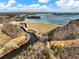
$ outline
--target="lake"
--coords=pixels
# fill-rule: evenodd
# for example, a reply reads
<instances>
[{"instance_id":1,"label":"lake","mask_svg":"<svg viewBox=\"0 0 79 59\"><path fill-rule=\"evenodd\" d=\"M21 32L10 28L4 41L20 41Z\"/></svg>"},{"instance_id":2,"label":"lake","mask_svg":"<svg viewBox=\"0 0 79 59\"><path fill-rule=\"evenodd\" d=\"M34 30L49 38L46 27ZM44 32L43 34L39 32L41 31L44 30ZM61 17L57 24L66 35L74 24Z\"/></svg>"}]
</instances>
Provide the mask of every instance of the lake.
<instances>
[{"instance_id":1,"label":"lake","mask_svg":"<svg viewBox=\"0 0 79 59\"><path fill-rule=\"evenodd\" d=\"M56 24L64 25L68 23L69 21L79 19L79 15L78 14L76 15L57 15L51 14L51 16L50 14L48 18L45 18L46 15L40 15L43 17L40 19L27 19L26 17L25 21L27 22L30 22L43 23Z\"/></svg>"}]
</instances>

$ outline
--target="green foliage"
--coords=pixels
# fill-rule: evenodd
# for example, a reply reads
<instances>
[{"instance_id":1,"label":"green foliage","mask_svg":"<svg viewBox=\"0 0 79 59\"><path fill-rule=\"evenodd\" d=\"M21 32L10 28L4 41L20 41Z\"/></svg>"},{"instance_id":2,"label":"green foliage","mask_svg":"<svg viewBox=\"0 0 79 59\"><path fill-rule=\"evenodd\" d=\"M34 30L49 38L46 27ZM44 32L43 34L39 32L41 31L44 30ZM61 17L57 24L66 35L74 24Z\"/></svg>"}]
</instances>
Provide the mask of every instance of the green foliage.
<instances>
[{"instance_id":1,"label":"green foliage","mask_svg":"<svg viewBox=\"0 0 79 59\"><path fill-rule=\"evenodd\" d=\"M59 27L56 28L52 30L47 33L48 35L49 40L51 40L52 39L55 32L58 28L61 28Z\"/></svg>"},{"instance_id":2,"label":"green foliage","mask_svg":"<svg viewBox=\"0 0 79 59\"><path fill-rule=\"evenodd\" d=\"M24 21L25 17L20 17L15 20L17 21Z\"/></svg>"},{"instance_id":3,"label":"green foliage","mask_svg":"<svg viewBox=\"0 0 79 59\"><path fill-rule=\"evenodd\" d=\"M55 57L56 56L60 56L63 50L64 49L60 46L56 46L52 45L51 48L54 52Z\"/></svg>"},{"instance_id":4,"label":"green foliage","mask_svg":"<svg viewBox=\"0 0 79 59\"><path fill-rule=\"evenodd\" d=\"M6 14L11 18L12 18L17 14Z\"/></svg>"},{"instance_id":5,"label":"green foliage","mask_svg":"<svg viewBox=\"0 0 79 59\"><path fill-rule=\"evenodd\" d=\"M29 53L32 49L32 48L31 44L29 47L27 47L26 51Z\"/></svg>"},{"instance_id":6,"label":"green foliage","mask_svg":"<svg viewBox=\"0 0 79 59\"><path fill-rule=\"evenodd\" d=\"M44 49L42 52L43 57L41 58L43 59L43 58L47 59L51 59L51 54L49 49Z\"/></svg>"}]
</instances>

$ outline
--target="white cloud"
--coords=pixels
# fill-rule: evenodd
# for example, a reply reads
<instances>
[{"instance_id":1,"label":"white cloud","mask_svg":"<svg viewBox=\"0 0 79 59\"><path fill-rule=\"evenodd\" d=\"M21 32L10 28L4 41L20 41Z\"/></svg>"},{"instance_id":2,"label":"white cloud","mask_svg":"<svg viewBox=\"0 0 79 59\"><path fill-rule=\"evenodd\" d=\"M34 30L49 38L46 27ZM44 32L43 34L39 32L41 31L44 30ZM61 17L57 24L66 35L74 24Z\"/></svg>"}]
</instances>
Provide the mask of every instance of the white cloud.
<instances>
[{"instance_id":1,"label":"white cloud","mask_svg":"<svg viewBox=\"0 0 79 59\"><path fill-rule=\"evenodd\" d=\"M4 6L4 4L0 3L0 8L1 10Z\"/></svg>"},{"instance_id":2,"label":"white cloud","mask_svg":"<svg viewBox=\"0 0 79 59\"><path fill-rule=\"evenodd\" d=\"M79 1L77 0L58 0L60 1L56 1L57 6L65 8L74 8L78 7L79 9Z\"/></svg>"},{"instance_id":3,"label":"white cloud","mask_svg":"<svg viewBox=\"0 0 79 59\"><path fill-rule=\"evenodd\" d=\"M7 5L5 6L10 7L16 3L16 1L14 0L9 0Z\"/></svg>"},{"instance_id":4,"label":"white cloud","mask_svg":"<svg viewBox=\"0 0 79 59\"><path fill-rule=\"evenodd\" d=\"M52 12L52 10L50 6L37 4L27 5L18 4L17 6L9 7L11 6L5 7L2 3L1 7L3 11L4 10L6 9L6 11L21 11L32 12L30 11L36 12L40 12L38 11L43 12Z\"/></svg>"},{"instance_id":5,"label":"white cloud","mask_svg":"<svg viewBox=\"0 0 79 59\"><path fill-rule=\"evenodd\" d=\"M51 12L52 11L51 7L50 7L46 5L34 4L30 5L27 7L27 8L31 10L32 11L42 11L45 12L43 11L47 12L45 11ZM26 8L26 10L27 10L27 9Z\"/></svg>"},{"instance_id":6,"label":"white cloud","mask_svg":"<svg viewBox=\"0 0 79 59\"><path fill-rule=\"evenodd\" d=\"M9 4L13 4L17 2L14 0L9 0L8 2Z\"/></svg>"},{"instance_id":7,"label":"white cloud","mask_svg":"<svg viewBox=\"0 0 79 59\"><path fill-rule=\"evenodd\" d=\"M7 10L5 11L27 11L25 12L30 11L28 12L35 11L41 11L41 12L43 11L47 12L45 11L51 12L52 10L50 6L37 4L26 5L20 4L16 4L17 3L16 0L8 0L8 3L6 4L0 3L0 12L1 10L3 11ZM49 0L44 0L41 2L47 2ZM15 6L14 7L15 4L17 5Z\"/></svg>"},{"instance_id":8,"label":"white cloud","mask_svg":"<svg viewBox=\"0 0 79 59\"><path fill-rule=\"evenodd\" d=\"M44 3L46 3L50 0L39 0L37 1Z\"/></svg>"},{"instance_id":9,"label":"white cloud","mask_svg":"<svg viewBox=\"0 0 79 59\"><path fill-rule=\"evenodd\" d=\"M9 8L13 6L16 2L15 0L8 0L8 3L6 4L0 3L0 9Z\"/></svg>"},{"instance_id":10,"label":"white cloud","mask_svg":"<svg viewBox=\"0 0 79 59\"><path fill-rule=\"evenodd\" d=\"M16 5L19 7L23 7L23 5L21 4Z\"/></svg>"},{"instance_id":11,"label":"white cloud","mask_svg":"<svg viewBox=\"0 0 79 59\"><path fill-rule=\"evenodd\" d=\"M40 6L40 4L33 4L28 6L31 8L39 8Z\"/></svg>"},{"instance_id":12,"label":"white cloud","mask_svg":"<svg viewBox=\"0 0 79 59\"><path fill-rule=\"evenodd\" d=\"M58 9L65 12L67 11L68 12L76 12L74 11L79 12L78 9L79 11L79 0L59 0L57 1L56 2L56 6L59 7Z\"/></svg>"},{"instance_id":13,"label":"white cloud","mask_svg":"<svg viewBox=\"0 0 79 59\"><path fill-rule=\"evenodd\" d=\"M52 8L50 6L37 4L31 4L33 5L29 5L28 8L33 10L34 11L46 11L51 12L52 10Z\"/></svg>"},{"instance_id":14,"label":"white cloud","mask_svg":"<svg viewBox=\"0 0 79 59\"><path fill-rule=\"evenodd\" d=\"M38 9L46 11L47 10L48 11L52 11L51 7L49 7L45 5L41 6L38 8Z\"/></svg>"}]
</instances>

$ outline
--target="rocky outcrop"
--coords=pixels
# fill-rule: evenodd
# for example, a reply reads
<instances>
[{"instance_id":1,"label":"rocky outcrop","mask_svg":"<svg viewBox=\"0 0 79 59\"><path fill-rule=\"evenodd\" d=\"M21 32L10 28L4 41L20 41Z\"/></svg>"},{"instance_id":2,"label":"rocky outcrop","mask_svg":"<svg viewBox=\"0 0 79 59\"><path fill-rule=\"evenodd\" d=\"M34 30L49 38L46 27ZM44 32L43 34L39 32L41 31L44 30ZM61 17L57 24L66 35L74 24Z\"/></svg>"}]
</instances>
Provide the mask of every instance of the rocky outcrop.
<instances>
[{"instance_id":1,"label":"rocky outcrop","mask_svg":"<svg viewBox=\"0 0 79 59\"><path fill-rule=\"evenodd\" d=\"M55 40L66 40L75 39L79 38L79 19L77 20L70 21L70 22L66 25L62 27L60 27L56 29L53 31L51 31L49 35L50 39Z\"/></svg>"}]
</instances>

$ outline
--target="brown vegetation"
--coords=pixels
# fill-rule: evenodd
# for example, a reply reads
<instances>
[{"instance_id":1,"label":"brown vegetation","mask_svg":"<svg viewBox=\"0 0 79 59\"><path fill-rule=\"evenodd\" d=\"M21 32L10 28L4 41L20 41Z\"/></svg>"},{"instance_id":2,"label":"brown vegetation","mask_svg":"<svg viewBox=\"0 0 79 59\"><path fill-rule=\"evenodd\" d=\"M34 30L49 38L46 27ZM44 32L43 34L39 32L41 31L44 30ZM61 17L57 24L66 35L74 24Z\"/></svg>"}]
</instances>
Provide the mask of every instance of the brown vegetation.
<instances>
[{"instance_id":1,"label":"brown vegetation","mask_svg":"<svg viewBox=\"0 0 79 59\"><path fill-rule=\"evenodd\" d=\"M9 23L11 20L9 16L0 16L0 24L7 23Z\"/></svg>"},{"instance_id":2,"label":"brown vegetation","mask_svg":"<svg viewBox=\"0 0 79 59\"><path fill-rule=\"evenodd\" d=\"M0 33L0 48L2 48L6 43L12 39L11 37L3 33Z\"/></svg>"},{"instance_id":3,"label":"brown vegetation","mask_svg":"<svg viewBox=\"0 0 79 59\"><path fill-rule=\"evenodd\" d=\"M15 38L20 36L24 33L23 32L17 25L9 24L4 24L2 29L2 33L3 32L9 36L13 38Z\"/></svg>"},{"instance_id":4,"label":"brown vegetation","mask_svg":"<svg viewBox=\"0 0 79 59\"><path fill-rule=\"evenodd\" d=\"M66 25L62 27L60 27L56 29L55 30L50 32L49 35L50 39L55 40L68 40L75 39L79 38L79 20L74 20L70 22Z\"/></svg>"},{"instance_id":5,"label":"brown vegetation","mask_svg":"<svg viewBox=\"0 0 79 59\"><path fill-rule=\"evenodd\" d=\"M28 42L28 40L26 36L24 35L21 36L11 40L4 45L3 48L0 49L0 57L1 57L16 49L20 47L22 45Z\"/></svg>"}]
</instances>

